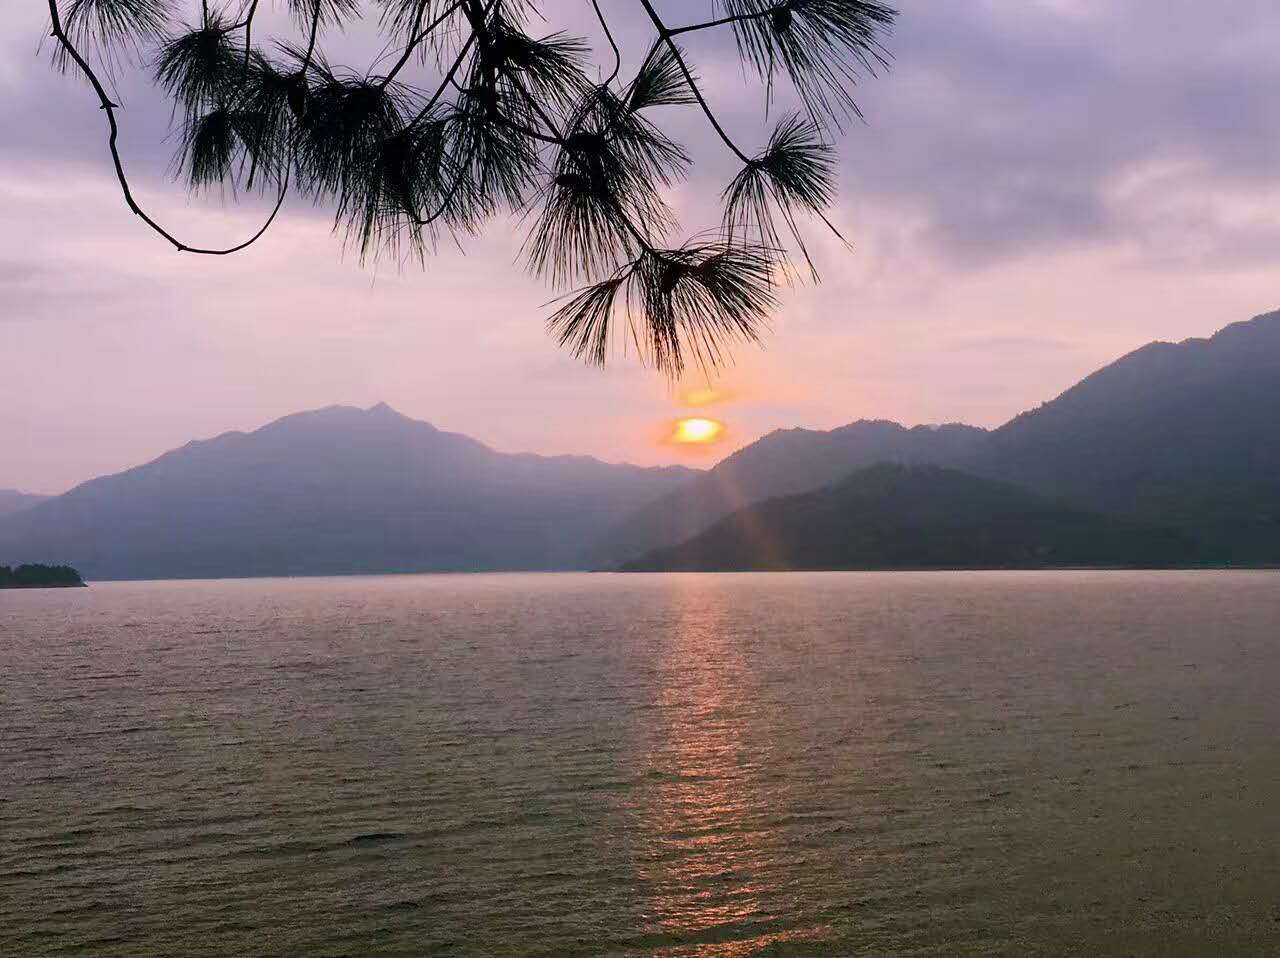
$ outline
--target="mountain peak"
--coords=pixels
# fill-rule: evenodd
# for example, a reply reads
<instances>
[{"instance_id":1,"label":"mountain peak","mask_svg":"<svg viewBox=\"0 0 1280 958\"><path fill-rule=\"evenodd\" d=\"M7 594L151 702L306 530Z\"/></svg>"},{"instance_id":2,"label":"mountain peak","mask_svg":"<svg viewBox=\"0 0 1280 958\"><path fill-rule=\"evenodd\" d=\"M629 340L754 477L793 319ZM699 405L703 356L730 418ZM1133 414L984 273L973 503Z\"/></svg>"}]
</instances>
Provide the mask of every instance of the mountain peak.
<instances>
[{"instance_id":1,"label":"mountain peak","mask_svg":"<svg viewBox=\"0 0 1280 958\"><path fill-rule=\"evenodd\" d=\"M1276 309L1256 316L1248 322L1263 324L1270 322L1280 322L1280 309Z\"/></svg>"},{"instance_id":2,"label":"mountain peak","mask_svg":"<svg viewBox=\"0 0 1280 958\"><path fill-rule=\"evenodd\" d=\"M70 562L91 578L201 577L389 572L558 570L588 567L587 547L612 523L689 480L688 472L615 466L585 459L556 459L499 453L464 435L435 429L381 404L332 406L286 416L250 433L237 433L185 446L126 472L90 481L58 498L0 519L0 564L53 560Z\"/></svg>"},{"instance_id":3,"label":"mountain peak","mask_svg":"<svg viewBox=\"0 0 1280 958\"><path fill-rule=\"evenodd\" d=\"M273 421L260 428L257 433L273 433L278 430L302 428L309 429L339 428L362 430L374 427L409 427L432 432L438 431L431 424L405 416L383 401L367 408L351 405L336 404L287 415Z\"/></svg>"},{"instance_id":4,"label":"mountain peak","mask_svg":"<svg viewBox=\"0 0 1280 958\"><path fill-rule=\"evenodd\" d=\"M1273 336L1280 332L1280 310L1259 315L1248 320L1231 324L1218 331L1209 341L1215 341L1219 343L1263 336Z\"/></svg>"},{"instance_id":5,"label":"mountain peak","mask_svg":"<svg viewBox=\"0 0 1280 958\"><path fill-rule=\"evenodd\" d=\"M434 425L424 420L415 419L400 412L383 400L361 411L365 419L375 422L387 424L410 425L415 428L436 432L440 431Z\"/></svg>"}]
</instances>

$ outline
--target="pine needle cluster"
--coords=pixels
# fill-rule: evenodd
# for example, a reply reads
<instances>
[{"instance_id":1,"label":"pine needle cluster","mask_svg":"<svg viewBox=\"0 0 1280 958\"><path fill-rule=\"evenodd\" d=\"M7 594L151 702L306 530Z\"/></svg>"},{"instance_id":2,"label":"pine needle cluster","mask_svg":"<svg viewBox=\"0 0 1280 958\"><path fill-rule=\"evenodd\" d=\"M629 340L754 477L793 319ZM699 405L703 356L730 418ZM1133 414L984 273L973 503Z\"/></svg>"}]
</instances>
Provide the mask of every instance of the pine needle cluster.
<instances>
[{"instance_id":1,"label":"pine needle cluster","mask_svg":"<svg viewBox=\"0 0 1280 958\"><path fill-rule=\"evenodd\" d=\"M812 219L830 228L837 167L833 141L845 119L858 115L854 84L888 63L882 43L896 12L875 0L707 0L702 21L668 25L649 0L611 0L641 7L653 29L647 53L628 74L602 0L581 0L595 14L612 50L599 66L587 39L544 30L536 0L284 0L297 35L263 40L254 33L255 18L274 0L202 0L197 11L177 8L167 0L48 0L57 67L84 75L108 113L111 152L125 198L146 224L182 251L219 254L245 248L267 230L228 250L196 249L175 238L137 206L116 147L117 109L104 82L125 62L146 70L171 99L178 146L175 168L189 189L272 193L278 209L291 193L333 210L335 226L362 256L425 257L443 237L461 240L503 216L528 225L523 257L530 270L564 292L548 322L560 343L587 361L604 365L618 343L675 377L691 362L710 368L724 362L733 343L758 340L778 304L778 284L796 252L814 270L802 229ZM767 105L782 81L789 84L801 109L778 120L761 151L746 151L729 135L703 91L686 46L707 31L732 31L741 60L759 76ZM723 219L716 229L682 241L670 197L693 163L685 147L666 132L671 110L698 110L741 168L723 190ZM332 63L324 53L326 40L360 23L380 31L384 53L365 70Z\"/></svg>"}]
</instances>

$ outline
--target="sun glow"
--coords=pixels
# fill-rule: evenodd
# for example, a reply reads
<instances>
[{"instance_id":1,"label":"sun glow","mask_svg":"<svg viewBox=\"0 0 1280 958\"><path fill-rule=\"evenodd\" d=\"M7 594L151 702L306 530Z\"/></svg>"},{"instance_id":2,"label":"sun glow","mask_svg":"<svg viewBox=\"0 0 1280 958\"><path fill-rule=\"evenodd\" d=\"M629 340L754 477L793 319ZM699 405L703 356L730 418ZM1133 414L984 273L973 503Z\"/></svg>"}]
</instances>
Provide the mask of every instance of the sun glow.
<instances>
[{"instance_id":1,"label":"sun glow","mask_svg":"<svg viewBox=\"0 0 1280 958\"><path fill-rule=\"evenodd\" d=\"M717 420L700 417L692 417L678 420L674 425L671 441L682 444L705 444L713 442L720 437L724 430L723 424Z\"/></svg>"}]
</instances>

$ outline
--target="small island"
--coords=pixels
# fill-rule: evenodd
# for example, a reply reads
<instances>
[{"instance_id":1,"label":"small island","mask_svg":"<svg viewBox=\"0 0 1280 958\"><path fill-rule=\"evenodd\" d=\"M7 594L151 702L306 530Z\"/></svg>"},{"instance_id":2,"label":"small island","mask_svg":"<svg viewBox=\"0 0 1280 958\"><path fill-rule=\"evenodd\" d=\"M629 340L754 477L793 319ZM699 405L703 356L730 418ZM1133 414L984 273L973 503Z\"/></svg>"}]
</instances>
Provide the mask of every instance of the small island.
<instances>
[{"instance_id":1,"label":"small island","mask_svg":"<svg viewBox=\"0 0 1280 958\"><path fill-rule=\"evenodd\" d=\"M86 585L78 571L70 566L62 565L25 564L14 567L0 565L0 589L51 588L85 587Z\"/></svg>"}]
</instances>

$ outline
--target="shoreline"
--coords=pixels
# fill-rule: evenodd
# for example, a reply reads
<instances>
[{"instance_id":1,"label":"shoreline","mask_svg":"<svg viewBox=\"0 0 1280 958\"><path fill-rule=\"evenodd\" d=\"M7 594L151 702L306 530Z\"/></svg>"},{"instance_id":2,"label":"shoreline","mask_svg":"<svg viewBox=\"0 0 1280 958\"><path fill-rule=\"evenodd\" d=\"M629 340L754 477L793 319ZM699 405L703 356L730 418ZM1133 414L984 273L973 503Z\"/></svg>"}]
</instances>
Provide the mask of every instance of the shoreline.
<instances>
[{"instance_id":1,"label":"shoreline","mask_svg":"<svg viewBox=\"0 0 1280 958\"><path fill-rule=\"evenodd\" d=\"M451 570L333 573L293 573L253 575L95 578L95 583L196 582L230 582L433 577L576 576L743 575L934 573L982 573L997 572L1020 573L1091 572L1280 572L1280 564L1220 565L1151 566L995 566L983 567L937 566L838 568L757 569L746 568L698 569L655 569L633 570L611 569L522 569L473 571ZM64 588L87 587L89 583L74 585L21 586L12 588Z\"/></svg>"},{"instance_id":2,"label":"shoreline","mask_svg":"<svg viewBox=\"0 0 1280 958\"><path fill-rule=\"evenodd\" d=\"M51 583L29 584L12 584L0 585L0 590L21 590L46 589L87 588L88 584L84 582L76 583Z\"/></svg>"}]
</instances>

